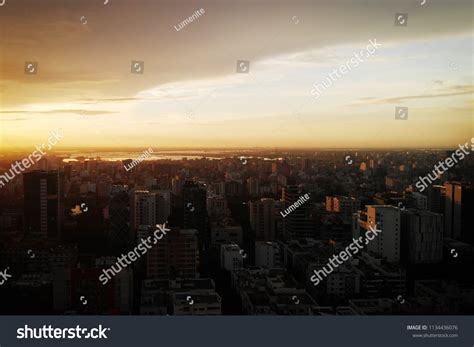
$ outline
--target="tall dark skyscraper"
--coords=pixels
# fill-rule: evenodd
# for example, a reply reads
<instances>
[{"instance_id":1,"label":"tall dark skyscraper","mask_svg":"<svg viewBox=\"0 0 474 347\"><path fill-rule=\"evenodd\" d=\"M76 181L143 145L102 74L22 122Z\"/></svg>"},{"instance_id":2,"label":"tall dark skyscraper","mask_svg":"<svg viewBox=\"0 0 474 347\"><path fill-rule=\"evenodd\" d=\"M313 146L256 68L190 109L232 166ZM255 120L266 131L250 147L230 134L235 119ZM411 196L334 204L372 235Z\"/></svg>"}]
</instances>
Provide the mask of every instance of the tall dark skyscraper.
<instances>
[{"instance_id":1,"label":"tall dark skyscraper","mask_svg":"<svg viewBox=\"0 0 474 347\"><path fill-rule=\"evenodd\" d=\"M428 199L428 210L432 212L441 214L445 214L446 191L446 186L436 185L428 187L427 191Z\"/></svg>"},{"instance_id":2,"label":"tall dark skyscraper","mask_svg":"<svg viewBox=\"0 0 474 347\"><path fill-rule=\"evenodd\" d=\"M470 187L465 186L458 182L445 182L446 191L445 210L445 236L450 238L462 240L468 242L472 242L474 238L473 232L472 213L474 209L474 190Z\"/></svg>"},{"instance_id":3,"label":"tall dark skyscraper","mask_svg":"<svg viewBox=\"0 0 474 347\"><path fill-rule=\"evenodd\" d=\"M184 221L183 228L188 229L197 229L199 233L200 246L204 244L207 248L210 241L210 236L208 231L207 212L207 191L204 186L196 182L190 181L186 181L182 189L184 209Z\"/></svg>"},{"instance_id":4,"label":"tall dark skyscraper","mask_svg":"<svg viewBox=\"0 0 474 347\"><path fill-rule=\"evenodd\" d=\"M315 230L311 221L310 214L311 205L309 200L283 218L283 230L285 234L295 237L314 237ZM295 185L290 185L287 187L283 188L282 195L283 205L281 210L286 210L291 205L295 203L304 193L299 191L298 187Z\"/></svg>"},{"instance_id":5,"label":"tall dark skyscraper","mask_svg":"<svg viewBox=\"0 0 474 347\"><path fill-rule=\"evenodd\" d=\"M447 182L443 185L446 187L445 220L445 236L451 238L468 242L473 242L473 230L472 219L470 215L474 209L474 191L472 187L468 187L458 182Z\"/></svg>"},{"instance_id":6,"label":"tall dark skyscraper","mask_svg":"<svg viewBox=\"0 0 474 347\"><path fill-rule=\"evenodd\" d=\"M412 209L401 211L401 258L403 263L408 264L435 264L442 261L443 245L443 215L427 211Z\"/></svg>"},{"instance_id":7,"label":"tall dark skyscraper","mask_svg":"<svg viewBox=\"0 0 474 347\"><path fill-rule=\"evenodd\" d=\"M129 248L134 243L134 233L131 232L130 225L130 198L127 186L121 186L117 185L112 187L110 195L109 210L110 219L109 236L112 249L119 251L123 251Z\"/></svg>"},{"instance_id":8,"label":"tall dark skyscraper","mask_svg":"<svg viewBox=\"0 0 474 347\"><path fill-rule=\"evenodd\" d=\"M255 231L257 240L268 241L273 241L275 237L275 200L268 198L263 198L254 202L249 202L248 206L249 210L249 219L251 227Z\"/></svg>"},{"instance_id":9,"label":"tall dark skyscraper","mask_svg":"<svg viewBox=\"0 0 474 347\"><path fill-rule=\"evenodd\" d=\"M25 235L30 237L51 238L56 238L60 237L62 211L64 198L64 173L57 171L35 171L23 174L24 192L24 197Z\"/></svg>"}]
</instances>

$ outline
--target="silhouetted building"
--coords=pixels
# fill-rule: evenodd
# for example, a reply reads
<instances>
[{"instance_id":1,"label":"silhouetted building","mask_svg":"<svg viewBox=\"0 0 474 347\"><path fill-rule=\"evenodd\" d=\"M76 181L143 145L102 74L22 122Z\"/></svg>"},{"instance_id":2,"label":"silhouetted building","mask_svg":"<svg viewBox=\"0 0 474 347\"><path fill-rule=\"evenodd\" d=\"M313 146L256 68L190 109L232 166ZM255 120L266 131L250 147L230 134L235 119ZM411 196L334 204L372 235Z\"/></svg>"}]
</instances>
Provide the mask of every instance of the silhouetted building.
<instances>
[{"instance_id":1,"label":"silhouetted building","mask_svg":"<svg viewBox=\"0 0 474 347\"><path fill-rule=\"evenodd\" d=\"M432 212L410 209L401 212L401 256L403 264L434 264L442 261L443 247L443 216Z\"/></svg>"},{"instance_id":2,"label":"silhouetted building","mask_svg":"<svg viewBox=\"0 0 474 347\"><path fill-rule=\"evenodd\" d=\"M204 244L206 248L209 246L210 236L208 231L207 204L207 189L202 185L193 181L186 181L182 189L184 209L184 221L183 228L188 229L198 229L200 245Z\"/></svg>"},{"instance_id":3,"label":"silhouetted building","mask_svg":"<svg viewBox=\"0 0 474 347\"><path fill-rule=\"evenodd\" d=\"M154 244L147 254L147 278L154 278L171 279L178 278L198 278L199 255L197 231L193 229L187 229L171 228L171 230Z\"/></svg>"},{"instance_id":4,"label":"silhouetted building","mask_svg":"<svg viewBox=\"0 0 474 347\"><path fill-rule=\"evenodd\" d=\"M428 200L428 210L435 213L445 214L446 192L446 187L439 185L428 186L427 192Z\"/></svg>"},{"instance_id":5,"label":"silhouetted building","mask_svg":"<svg viewBox=\"0 0 474 347\"><path fill-rule=\"evenodd\" d=\"M251 227L255 231L257 240L270 241L274 240L275 236L275 200L268 198L264 198L256 201L252 201L248 203L249 213L249 219Z\"/></svg>"},{"instance_id":6,"label":"silhouetted building","mask_svg":"<svg viewBox=\"0 0 474 347\"><path fill-rule=\"evenodd\" d=\"M474 228L473 224L472 211L474 211L474 190L470 187L463 185L459 182L445 182L446 191L445 214L445 236L448 237L468 242L472 242L474 238Z\"/></svg>"},{"instance_id":7,"label":"silhouetted building","mask_svg":"<svg viewBox=\"0 0 474 347\"><path fill-rule=\"evenodd\" d=\"M64 196L64 173L57 171L34 171L23 174L24 194L25 235L32 236L37 236L43 238L56 238L60 237L61 232L61 220Z\"/></svg>"},{"instance_id":8,"label":"silhouetted building","mask_svg":"<svg viewBox=\"0 0 474 347\"><path fill-rule=\"evenodd\" d=\"M110 220L109 235L109 239L112 249L120 252L123 250L127 250L135 241L133 233L130 228L130 198L127 186L122 186L114 185L111 190L109 202L109 216Z\"/></svg>"}]
</instances>

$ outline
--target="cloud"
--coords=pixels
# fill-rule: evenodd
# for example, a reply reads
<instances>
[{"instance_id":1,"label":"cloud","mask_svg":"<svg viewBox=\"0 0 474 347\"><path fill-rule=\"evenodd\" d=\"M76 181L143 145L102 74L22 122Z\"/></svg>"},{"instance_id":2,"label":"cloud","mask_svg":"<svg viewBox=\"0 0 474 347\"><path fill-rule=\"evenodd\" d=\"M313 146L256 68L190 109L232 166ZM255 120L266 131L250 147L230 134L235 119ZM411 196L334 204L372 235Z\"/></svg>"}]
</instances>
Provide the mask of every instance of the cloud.
<instances>
[{"instance_id":1,"label":"cloud","mask_svg":"<svg viewBox=\"0 0 474 347\"><path fill-rule=\"evenodd\" d=\"M10 122L19 121L28 120L25 118L14 118L12 119L1 119L0 122Z\"/></svg>"},{"instance_id":2,"label":"cloud","mask_svg":"<svg viewBox=\"0 0 474 347\"><path fill-rule=\"evenodd\" d=\"M447 97L467 95L471 95L474 91L474 87L471 85L458 85L447 88L439 89L438 92L424 94L414 95L396 96L398 97L384 98L368 97L358 98L359 102L354 103L347 106L360 106L368 104L378 104L397 103L401 103L410 100L428 99L435 98L442 98ZM442 81L436 81L442 83L442 82Z\"/></svg>"},{"instance_id":3,"label":"cloud","mask_svg":"<svg viewBox=\"0 0 474 347\"><path fill-rule=\"evenodd\" d=\"M51 110L43 110L39 111L31 110L0 110L0 114L72 114L90 116L97 115L112 114L117 112L106 111L104 110L95 110L73 109L53 109Z\"/></svg>"}]
</instances>

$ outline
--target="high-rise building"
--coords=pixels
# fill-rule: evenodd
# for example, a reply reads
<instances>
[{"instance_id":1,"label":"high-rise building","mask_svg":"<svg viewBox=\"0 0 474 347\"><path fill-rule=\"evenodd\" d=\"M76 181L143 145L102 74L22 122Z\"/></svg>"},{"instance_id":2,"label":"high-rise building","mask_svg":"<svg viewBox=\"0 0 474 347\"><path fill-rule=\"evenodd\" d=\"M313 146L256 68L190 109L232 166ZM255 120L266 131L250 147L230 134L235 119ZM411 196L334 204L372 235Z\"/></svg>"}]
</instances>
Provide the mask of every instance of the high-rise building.
<instances>
[{"instance_id":1,"label":"high-rise building","mask_svg":"<svg viewBox=\"0 0 474 347\"><path fill-rule=\"evenodd\" d=\"M398 263L400 259L400 209L390 205L366 205L366 211L359 214L359 224L365 233L371 227L381 231L381 233L377 234L373 240L368 241L367 246L367 250L384 258L389 262Z\"/></svg>"},{"instance_id":2,"label":"high-rise building","mask_svg":"<svg viewBox=\"0 0 474 347\"><path fill-rule=\"evenodd\" d=\"M259 194L259 181L257 178L251 177L247 179L247 191L248 195L253 196L255 196Z\"/></svg>"},{"instance_id":3,"label":"high-rise building","mask_svg":"<svg viewBox=\"0 0 474 347\"><path fill-rule=\"evenodd\" d=\"M474 209L474 189L459 182L445 182L446 193L445 208L445 237L471 242L474 240L474 233L472 213Z\"/></svg>"},{"instance_id":4,"label":"high-rise building","mask_svg":"<svg viewBox=\"0 0 474 347\"><path fill-rule=\"evenodd\" d=\"M183 180L178 177L174 177L173 179L172 177L172 193L176 196L180 196L182 192L183 184Z\"/></svg>"},{"instance_id":5,"label":"high-rise building","mask_svg":"<svg viewBox=\"0 0 474 347\"><path fill-rule=\"evenodd\" d=\"M443 216L432 212L413 209L408 209L401 212L401 256L403 264L434 264L442 261L443 245Z\"/></svg>"},{"instance_id":6,"label":"high-rise building","mask_svg":"<svg viewBox=\"0 0 474 347\"><path fill-rule=\"evenodd\" d=\"M294 237L314 237L315 232L312 221L310 217L311 206L310 201L306 201L283 218L283 232ZM300 197L304 195L304 193L300 191L296 185L290 185L282 189L282 209L285 211L292 205L296 203Z\"/></svg>"},{"instance_id":7,"label":"high-rise building","mask_svg":"<svg viewBox=\"0 0 474 347\"><path fill-rule=\"evenodd\" d=\"M172 229L156 243L147 253L147 278L153 278L170 279L179 277L182 278L198 278L199 255L197 230L191 229L170 228Z\"/></svg>"},{"instance_id":8,"label":"high-rise building","mask_svg":"<svg viewBox=\"0 0 474 347\"><path fill-rule=\"evenodd\" d=\"M445 214L446 191L446 187L441 185L433 185L428 187L427 191L428 203L428 210L432 212L441 214Z\"/></svg>"},{"instance_id":9,"label":"high-rise building","mask_svg":"<svg viewBox=\"0 0 474 347\"><path fill-rule=\"evenodd\" d=\"M256 233L256 239L264 241L270 241L274 240L275 236L275 200L268 198L264 198L260 200L254 201L248 203L249 211L249 218L250 224L252 228Z\"/></svg>"},{"instance_id":10,"label":"high-rise building","mask_svg":"<svg viewBox=\"0 0 474 347\"><path fill-rule=\"evenodd\" d=\"M168 190L157 190L152 192L155 194L156 202L156 224L164 224L168 219L171 213L171 192Z\"/></svg>"},{"instance_id":11,"label":"high-rise building","mask_svg":"<svg viewBox=\"0 0 474 347\"><path fill-rule=\"evenodd\" d=\"M156 194L150 192L145 190L133 190L131 193L131 205L132 209L131 214L131 223L132 231L136 233L140 225L151 225L153 226L157 224L156 219Z\"/></svg>"},{"instance_id":12,"label":"high-rise building","mask_svg":"<svg viewBox=\"0 0 474 347\"><path fill-rule=\"evenodd\" d=\"M60 237L61 232L61 220L64 197L64 173L57 171L33 171L23 174L24 196L25 235L32 236L38 236L42 238L56 238Z\"/></svg>"},{"instance_id":13,"label":"high-rise building","mask_svg":"<svg viewBox=\"0 0 474 347\"><path fill-rule=\"evenodd\" d=\"M197 229L199 233L202 242L209 242L208 228L207 223L207 191L204 186L196 182L190 181L186 181L182 189L184 209L184 228L188 229L189 228Z\"/></svg>"},{"instance_id":14,"label":"high-rise building","mask_svg":"<svg viewBox=\"0 0 474 347\"><path fill-rule=\"evenodd\" d=\"M110 220L109 235L110 243L112 249L120 252L128 249L132 245L134 240L132 231L130 229L130 196L128 193L128 186L114 185L111 189L109 203L109 216Z\"/></svg>"}]
</instances>

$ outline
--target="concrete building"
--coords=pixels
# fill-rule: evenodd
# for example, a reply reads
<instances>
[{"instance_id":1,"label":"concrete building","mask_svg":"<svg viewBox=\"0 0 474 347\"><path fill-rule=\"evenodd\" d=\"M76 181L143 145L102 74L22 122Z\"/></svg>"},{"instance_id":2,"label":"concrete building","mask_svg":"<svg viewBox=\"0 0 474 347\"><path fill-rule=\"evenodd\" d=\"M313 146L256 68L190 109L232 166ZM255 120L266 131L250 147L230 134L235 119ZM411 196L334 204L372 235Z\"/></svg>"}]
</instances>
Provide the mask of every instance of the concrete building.
<instances>
[{"instance_id":1,"label":"concrete building","mask_svg":"<svg viewBox=\"0 0 474 347\"><path fill-rule=\"evenodd\" d=\"M400 259L400 231L401 227L400 220L400 209L390 205L366 205L366 212L360 212L358 223L361 229L360 235L364 235L365 231L369 230L369 227L375 227L379 230L383 230L375 238L367 243L367 251L383 257L389 262L398 263Z\"/></svg>"},{"instance_id":2,"label":"concrete building","mask_svg":"<svg viewBox=\"0 0 474 347\"><path fill-rule=\"evenodd\" d=\"M277 243L273 242L265 241L256 241L255 244L255 265L264 268L275 268L281 266L280 253L279 247Z\"/></svg>"},{"instance_id":3,"label":"concrete building","mask_svg":"<svg viewBox=\"0 0 474 347\"><path fill-rule=\"evenodd\" d=\"M136 233L140 225L152 226L157 224L156 219L156 194L150 192L146 190L133 190L131 193L131 225L133 233Z\"/></svg>"}]
</instances>

